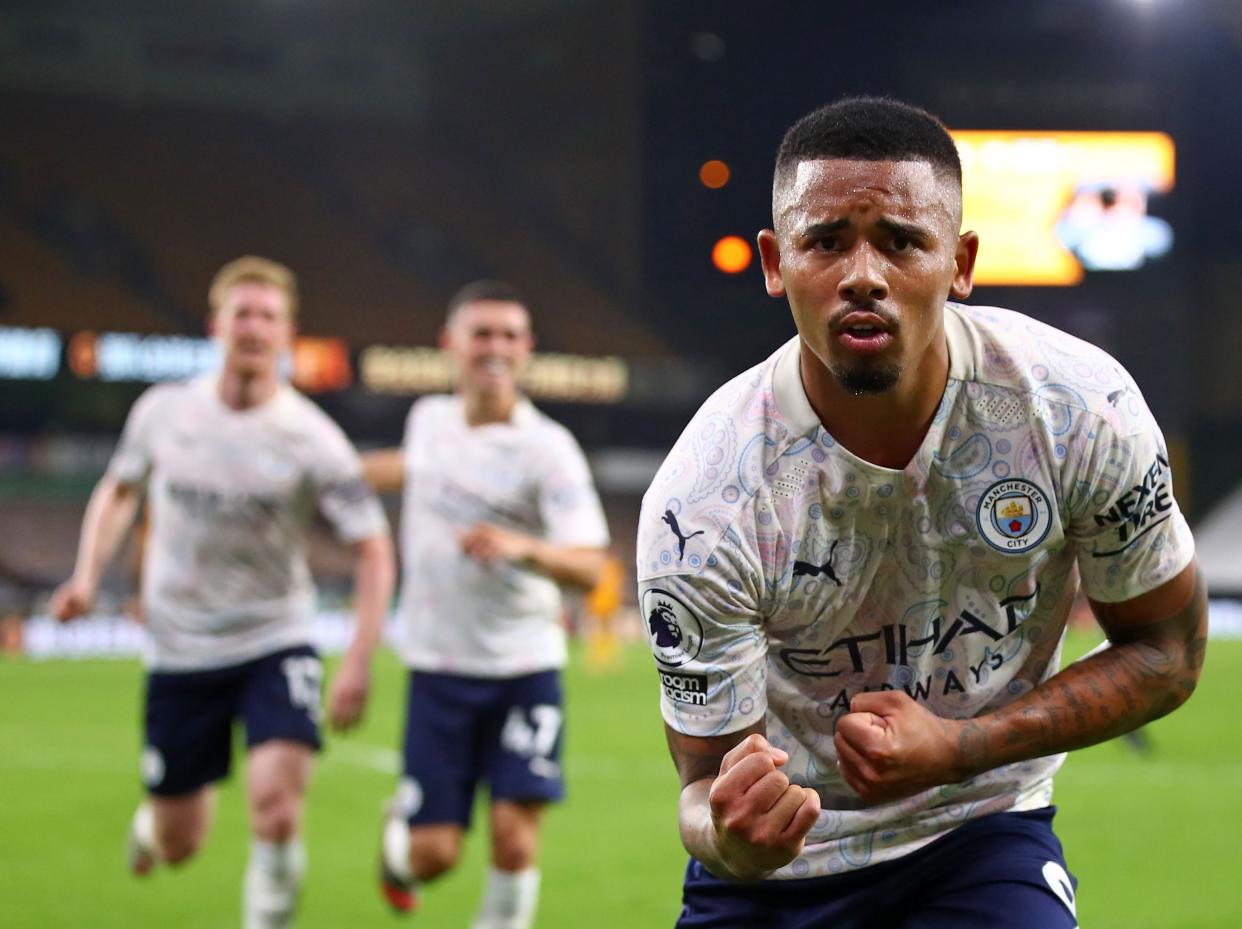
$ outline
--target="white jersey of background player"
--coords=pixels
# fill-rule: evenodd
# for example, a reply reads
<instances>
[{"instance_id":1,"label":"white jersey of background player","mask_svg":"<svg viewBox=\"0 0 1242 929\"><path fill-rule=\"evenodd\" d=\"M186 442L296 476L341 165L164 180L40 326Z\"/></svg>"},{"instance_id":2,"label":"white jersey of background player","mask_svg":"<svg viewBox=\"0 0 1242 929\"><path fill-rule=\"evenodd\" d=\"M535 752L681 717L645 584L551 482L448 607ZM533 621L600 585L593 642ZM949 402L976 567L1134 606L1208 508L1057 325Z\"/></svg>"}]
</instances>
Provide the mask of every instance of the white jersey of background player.
<instances>
[{"instance_id":1,"label":"white jersey of background player","mask_svg":"<svg viewBox=\"0 0 1242 929\"><path fill-rule=\"evenodd\" d=\"M115 456L88 504L74 576L53 596L53 611L64 620L88 611L100 577L134 516L143 489L149 493L151 522L144 555L143 606L150 633L143 777L150 795L135 816L130 838L131 868L145 874L156 861L182 862L198 849L210 824L214 782L229 772L233 721L244 721L248 744L246 790L253 840L243 893L243 919L247 929L289 926L306 861L298 829L318 735L320 662L311 645L314 596L306 561L305 536L316 510L326 516L340 537L356 548L355 604L358 626L331 689L329 719L340 729L360 719L369 689L370 661L392 593L395 568L387 521L362 475L358 456L335 423L278 378L279 358L292 344L297 283L287 267L249 256L222 267L210 288L211 330L223 350L220 374L150 389L134 406Z\"/></svg>"},{"instance_id":2,"label":"white jersey of background player","mask_svg":"<svg viewBox=\"0 0 1242 929\"><path fill-rule=\"evenodd\" d=\"M458 537L464 529L495 520L550 545L602 547L608 543L607 529L584 455L570 432L522 398L517 400L508 423L479 426L469 425L462 394L424 397L413 405L407 420L403 453L407 475L401 522L402 582L399 612L404 628L402 655L409 668L482 677L506 677L565 666L567 653L559 584L551 576L513 563L491 564L467 555Z\"/></svg>"},{"instance_id":3,"label":"white jersey of background player","mask_svg":"<svg viewBox=\"0 0 1242 929\"><path fill-rule=\"evenodd\" d=\"M810 830L803 853L771 876L777 879L835 874L904 855L975 816L1048 806L1061 753L988 770L964 783L947 784L880 806L862 805L837 768L836 724L861 692L893 690L907 693L940 717L967 718L996 709L1055 673L1077 564L1087 596L1105 603L1131 599L1177 575L1193 556L1193 541L1171 494L1168 454L1138 391L1112 358L1082 341L1010 311L947 305L944 316L951 368L944 396L922 444L904 469L875 466L839 445L820 423L801 384L797 338L714 394L685 431L645 498L638 551L642 609L660 666L663 717L678 732L707 737L764 723L769 742L789 755L784 771L796 782L816 787L828 812Z\"/></svg>"},{"instance_id":4,"label":"white jersey of background player","mask_svg":"<svg viewBox=\"0 0 1242 929\"><path fill-rule=\"evenodd\" d=\"M403 449L372 452L363 457L368 476L381 491L405 487L401 528L403 575L400 610L405 630L403 657L411 669L404 743L405 779L384 831L380 887L392 907L405 913L418 906L417 885L450 871L459 859L477 782L490 786L491 866L475 929L526 929L533 920L540 880L536 853L542 810L562 796L559 670L567 659L560 604L560 586L593 587L600 575L609 534L583 453L567 430L535 409L518 391L518 379L533 347L528 310L521 295L509 284L482 281L463 287L451 301L441 346L453 356L458 382L453 396L419 399L408 416Z\"/></svg>"},{"instance_id":5,"label":"white jersey of background player","mask_svg":"<svg viewBox=\"0 0 1242 929\"><path fill-rule=\"evenodd\" d=\"M142 580L143 612L149 635L148 667L160 671L191 671L236 664L312 640L315 594L306 558L307 527L316 510L321 511L341 539L351 542L384 533L386 522L378 502L362 479L358 455L341 430L321 409L285 383L267 401L241 415L221 399L217 374L186 381L152 387L135 405L107 474L122 485L146 487L151 513Z\"/></svg>"},{"instance_id":6,"label":"white jersey of background player","mask_svg":"<svg viewBox=\"0 0 1242 929\"><path fill-rule=\"evenodd\" d=\"M721 388L691 422L645 497L637 552L641 604L660 671L668 742L683 782L677 816L690 855L681 925L775 924L1009 925L1017 907L1025 925L1073 925L1073 897L1048 806L1050 777L1061 753L1119 735L1177 708L1196 687L1206 639L1206 596L1186 526L1173 502L1163 441L1131 380L1104 353L1015 313L947 304L970 295L979 237L962 229L961 166L952 137L935 116L896 100L850 97L808 113L788 130L779 150L772 188L773 226L757 236L767 291L788 300L799 335L767 361ZM1075 565L1110 646L1057 672L1057 645L1076 584ZM964 834L990 843L990 872L972 871L955 846ZM940 850L955 857L951 892Z\"/></svg>"}]
</instances>

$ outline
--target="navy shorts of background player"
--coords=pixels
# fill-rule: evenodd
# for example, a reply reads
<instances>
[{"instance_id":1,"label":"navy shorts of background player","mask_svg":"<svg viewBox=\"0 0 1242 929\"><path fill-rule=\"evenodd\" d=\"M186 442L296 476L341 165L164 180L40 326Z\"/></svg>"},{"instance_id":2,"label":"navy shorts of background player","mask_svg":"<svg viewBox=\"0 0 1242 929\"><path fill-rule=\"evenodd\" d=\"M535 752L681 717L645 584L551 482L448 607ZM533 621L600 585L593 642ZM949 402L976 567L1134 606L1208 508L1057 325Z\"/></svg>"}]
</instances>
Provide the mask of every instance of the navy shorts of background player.
<instances>
[{"instance_id":1,"label":"navy shorts of background player","mask_svg":"<svg viewBox=\"0 0 1242 929\"><path fill-rule=\"evenodd\" d=\"M247 749L274 739L294 741L320 749L319 727L322 664L314 649L308 645L281 650L241 664L213 669L182 672L156 671L147 675L145 710L145 747L141 765L144 784L153 795L172 796L189 793L227 776L230 770L234 721L241 721L245 728Z\"/></svg>"},{"instance_id":2,"label":"navy shorts of background player","mask_svg":"<svg viewBox=\"0 0 1242 929\"><path fill-rule=\"evenodd\" d=\"M417 671L410 672L404 745L404 777L397 799L411 826L453 823L468 827L476 788L481 781L488 783L491 799L518 802L554 802L563 798L564 790L560 764L563 714L559 672L550 670L515 677L494 679Z\"/></svg>"},{"instance_id":3,"label":"navy shorts of background player","mask_svg":"<svg viewBox=\"0 0 1242 929\"><path fill-rule=\"evenodd\" d=\"M820 926L835 929L957 929L961 926L994 926L1006 929L1076 929L1076 879L1067 871L1062 849L1052 829L1055 806L1027 812L1003 812L974 819L908 856L828 877L742 884L720 880L692 858L686 870L682 911L676 929L751 929L801 929Z\"/></svg>"}]
</instances>

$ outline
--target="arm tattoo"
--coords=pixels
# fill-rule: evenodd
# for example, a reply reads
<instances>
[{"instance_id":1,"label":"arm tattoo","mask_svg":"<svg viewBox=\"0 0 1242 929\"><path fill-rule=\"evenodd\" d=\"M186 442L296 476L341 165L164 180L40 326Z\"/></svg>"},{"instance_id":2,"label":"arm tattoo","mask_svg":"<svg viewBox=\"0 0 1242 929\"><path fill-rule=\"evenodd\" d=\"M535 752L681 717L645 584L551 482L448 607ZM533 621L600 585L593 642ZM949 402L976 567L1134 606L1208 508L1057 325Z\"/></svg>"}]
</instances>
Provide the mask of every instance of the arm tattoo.
<instances>
[{"instance_id":1,"label":"arm tattoo","mask_svg":"<svg viewBox=\"0 0 1242 929\"><path fill-rule=\"evenodd\" d=\"M1193 593L1187 605L1170 618L1147 624L1109 624L1107 614L1100 615L1112 645L1068 666L1023 697L962 729L959 741L962 762L972 775L999 765L1083 747L1113 738L1173 711L1191 696L1202 668L1206 643L1207 592L1202 576L1195 567Z\"/></svg>"},{"instance_id":2,"label":"arm tattoo","mask_svg":"<svg viewBox=\"0 0 1242 929\"><path fill-rule=\"evenodd\" d=\"M683 788L689 784L705 778L714 778L719 772L723 756L731 749L753 733L766 734L766 723L762 720L745 729L718 737L700 737L685 735L665 725L666 737L671 755L677 768Z\"/></svg>"}]
</instances>

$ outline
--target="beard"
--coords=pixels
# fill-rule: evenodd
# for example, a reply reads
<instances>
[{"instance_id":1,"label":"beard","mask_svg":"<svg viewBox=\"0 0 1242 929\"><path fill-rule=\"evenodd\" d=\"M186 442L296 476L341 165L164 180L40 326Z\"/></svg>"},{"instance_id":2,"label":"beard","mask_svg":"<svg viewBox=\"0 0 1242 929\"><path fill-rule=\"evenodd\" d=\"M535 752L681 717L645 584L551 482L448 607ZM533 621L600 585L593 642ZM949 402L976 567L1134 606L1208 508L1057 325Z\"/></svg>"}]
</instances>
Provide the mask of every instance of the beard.
<instances>
[{"instance_id":1,"label":"beard","mask_svg":"<svg viewBox=\"0 0 1242 929\"><path fill-rule=\"evenodd\" d=\"M844 365L830 365L829 370L841 387L855 397L881 394L895 388L900 378L903 369L898 365L866 366L848 367Z\"/></svg>"}]
</instances>

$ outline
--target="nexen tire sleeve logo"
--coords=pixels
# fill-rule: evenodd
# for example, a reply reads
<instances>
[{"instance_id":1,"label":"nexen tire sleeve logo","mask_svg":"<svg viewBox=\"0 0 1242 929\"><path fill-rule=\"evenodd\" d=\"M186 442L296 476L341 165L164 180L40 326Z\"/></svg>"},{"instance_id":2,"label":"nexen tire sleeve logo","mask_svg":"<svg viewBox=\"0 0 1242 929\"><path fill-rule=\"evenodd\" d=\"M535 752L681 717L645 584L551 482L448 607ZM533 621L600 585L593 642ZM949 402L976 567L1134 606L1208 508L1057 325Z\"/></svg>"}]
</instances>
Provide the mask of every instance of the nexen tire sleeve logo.
<instances>
[{"instance_id":1,"label":"nexen tire sleeve logo","mask_svg":"<svg viewBox=\"0 0 1242 929\"><path fill-rule=\"evenodd\" d=\"M702 624L695 614L676 597L667 591L652 587L643 593L641 607L652 652L658 663L669 668L676 668L688 663L696 658L702 646Z\"/></svg>"},{"instance_id":2,"label":"nexen tire sleeve logo","mask_svg":"<svg viewBox=\"0 0 1242 929\"><path fill-rule=\"evenodd\" d=\"M1047 496L1037 485L1024 479L1006 479L992 484L981 497L976 512L976 523L980 534L988 544L999 551L1016 554L1025 552L1037 546L1047 535L1052 523L1052 508Z\"/></svg>"}]
</instances>

